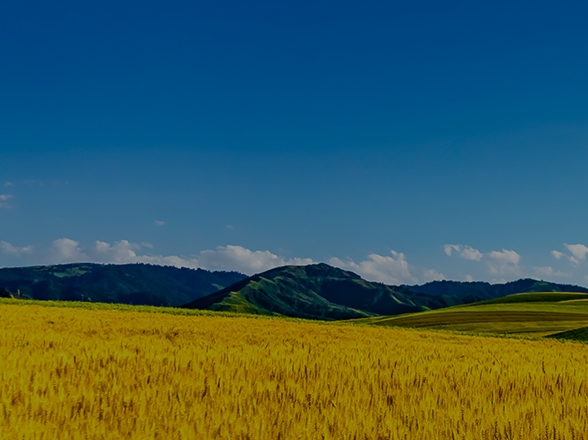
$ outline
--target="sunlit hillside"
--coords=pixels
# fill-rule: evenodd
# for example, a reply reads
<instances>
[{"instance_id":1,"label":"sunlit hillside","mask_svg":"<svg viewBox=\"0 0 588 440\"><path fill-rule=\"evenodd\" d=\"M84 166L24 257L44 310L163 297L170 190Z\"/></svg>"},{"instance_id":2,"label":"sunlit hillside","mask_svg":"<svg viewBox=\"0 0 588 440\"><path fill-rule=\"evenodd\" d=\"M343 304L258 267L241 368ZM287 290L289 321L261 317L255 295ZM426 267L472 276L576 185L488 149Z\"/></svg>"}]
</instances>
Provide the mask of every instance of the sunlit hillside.
<instances>
[{"instance_id":1,"label":"sunlit hillside","mask_svg":"<svg viewBox=\"0 0 588 440\"><path fill-rule=\"evenodd\" d=\"M135 312L128 305L124 311L26 305L0 303L0 438L8 439L313 439L582 439L588 431L588 345L567 342L475 337L445 333L263 318L224 317Z\"/></svg>"},{"instance_id":2,"label":"sunlit hillside","mask_svg":"<svg viewBox=\"0 0 588 440\"><path fill-rule=\"evenodd\" d=\"M356 322L381 326L445 330L475 333L506 335L531 336L535 337L548 336L588 326L588 294L573 292L535 292L516 294L481 302L420 313L407 314L399 316L384 316L361 319Z\"/></svg>"}]
</instances>

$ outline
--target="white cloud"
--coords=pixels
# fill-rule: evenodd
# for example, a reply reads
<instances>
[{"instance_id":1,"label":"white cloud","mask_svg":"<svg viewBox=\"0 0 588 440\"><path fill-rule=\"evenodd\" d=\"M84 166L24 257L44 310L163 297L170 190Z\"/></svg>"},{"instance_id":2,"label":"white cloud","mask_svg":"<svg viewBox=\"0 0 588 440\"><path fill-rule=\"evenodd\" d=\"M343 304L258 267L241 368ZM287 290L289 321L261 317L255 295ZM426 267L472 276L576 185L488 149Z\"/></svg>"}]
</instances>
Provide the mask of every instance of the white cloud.
<instances>
[{"instance_id":1,"label":"white cloud","mask_svg":"<svg viewBox=\"0 0 588 440\"><path fill-rule=\"evenodd\" d=\"M93 247L85 251L89 257L89 261L100 263L120 264L141 263L169 266L195 268L199 267L198 261L193 258L184 258L179 256L145 255L137 254L143 248L154 248L150 243L139 244L130 242L126 240L121 240L111 244L103 241L96 241Z\"/></svg>"},{"instance_id":2,"label":"white cloud","mask_svg":"<svg viewBox=\"0 0 588 440\"><path fill-rule=\"evenodd\" d=\"M446 244L444 247L444 251L446 255L451 256L454 251L462 258L469 260L476 261L480 261L484 255L480 251L470 246L466 246L451 244Z\"/></svg>"},{"instance_id":3,"label":"white cloud","mask_svg":"<svg viewBox=\"0 0 588 440\"><path fill-rule=\"evenodd\" d=\"M156 253L152 244L147 242L136 243L126 240L108 242L100 240L86 246L75 240L68 238L61 238L53 242L50 247L30 246L19 247L5 241L0 241L0 254L6 263L12 259L14 263L39 264L54 264L74 262L88 262L121 264L132 263L141 263L213 270L234 270L250 275L284 265L303 265L315 263L311 258L289 258L273 253L268 250L252 250L238 245L228 245L202 251L192 255L162 255ZM522 257L516 251L504 249L483 253L469 246L459 245L447 245L444 249L449 249L448 254L455 254L461 258L481 263L467 271L474 276L461 274L457 277L471 282L475 278L494 282L509 281L526 276L538 278L562 277L571 281L583 279L584 273L575 273L572 265L568 271L550 266L521 266ZM409 264L406 255L392 250L387 256L373 253L362 259L355 260L333 257L327 261L330 265L353 271L368 280L396 285L401 284L414 284L446 279L445 274L435 269L425 268ZM580 262L588 257L588 249L583 245L566 245L566 252L552 251L555 258ZM459 269L454 272L459 275Z\"/></svg>"},{"instance_id":4,"label":"white cloud","mask_svg":"<svg viewBox=\"0 0 588 440\"><path fill-rule=\"evenodd\" d=\"M286 258L265 250L251 250L241 246L234 245L220 246L215 249L204 250L193 256L162 255L144 254L143 251L152 252L153 245L149 243L134 243L127 240L122 240L110 243L98 240L91 246L82 246L79 241L68 238L61 238L53 242L50 248L32 253L32 247L17 248L6 242L0 242L0 251L11 256L29 253L37 264L57 264L75 262L89 262L118 264L141 263L213 270L237 271L250 275L285 265L306 265L315 263L311 258ZM443 274L433 269L411 268L404 254L392 250L390 256L371 254L364 260L357 263L351 260L344 261L337 258L330 258L329 263L340 268L354 271L369 280L392 284L417 284L420 277L423 282L446 279ZM413 271L421 276L413 275Z\"/></svg>"},{"instance_id":5,"label":"white cloud","mask_svg":"<svg viewBox=\"0 0 588 440\"><path fill-rule=\"evenodd\" d=\"M572 275L571 273L567 273L557 270L550 266L546 266L542 267L533 267L534 276L541 278L541 279L549 277L571 277Z\"/></svg>"},{"instance_id":6,"label":"white cloud","mask_svg":"<svg viewBox=\"0 0 588 440\"><path fill-rule=\"evenodd\" d=\"M4 183L4 187L9 188L7 187L12 187L15 185L12 182L8 181L7 181Z\"/></svg>"},{"instance_id":7,"label":"white cloud","mask_svg":"<svg viewBox=\"0 0 588 440\"><path fill-rule=\"evenodd\" d=\"M70 263L84 261L88 261L87 255L83 253L79 246L81 244L74 240L67 238L63 238L53 241L52 246L49 252L51 263L55 264L58 263Z\"/></svg>"},{"instance_id":8,"label":"white cloud","mask_svg":"<svg viewBox=\"0 0 588 440\"><path fill-rule=\"evenodd\" d=\"M434 269L428 269L423 271L422 277L420 277L419 281L420 283L424 283L432 281L446 280L446 278L443 274L439 272Z\"/></svg>"},{"instance_id":9,"label":"white cloud","mask_svg":"<svg viewBox=\"0 0 588 440\"><path fill-rule=\"evenodd\" d=\"M158 227L162 226L166 224L165 222L160 220L157 220L154 222L155 226L159 226Z\"/></svg>"},{"instance_id":10,"label":"white cloud","mask_svg":"<svg viewBox=\"0 0 588 440\"><path fill-rule=\"evenodd\" d=\"M45 264L55 264L84 261L89 262L118 264L139 263L214 270L238 271L250 275L284 265L303 265L315 263L309 258L284 258L267 251L253 251L240 246L231 245L218 247L214 250L207 250L200 252L197 256L186 257L174 255L150 255L142 254L142 249L150 249L154 247L149 243L138 244L123 240L112 243L97 241L91 247L82 247L79 242L68 238L64 238L54 241L50 249L43 253L45 257L41 256ZM0 246L4 252L14 254L13 247L8 244Z\"/></svg>"},{"instance_id":11,"label":"white cloud","mask_svg":"<svg viewBox=\"0 0 588 440\"><path fill-rule=\"evenodd\" d=\"M552 250L551 253L555 258L559 260L560 259L566 255L562 252L556 250Z\"/></svg>"},{"instance_id":12,"label":"white cloud","mask_svg":"<svg viewBox=\"0 0 588 440\"><path fill-rule=\"evenodd\" d=\"M490 273L494 277L498 275L501 276L519 277L523 274L519 264L521 257L517 252L510 250L502 249L502 251L492 251L487 253L483 253L471 246L455 245L448 244L444 246L445 253L450 257L454 251L462 258L472 261L485 261ZM503 281L504 277L493 281Z\"/></svg>"},{"instance_id":13,"label":"white cloud","mask_svg":"<svg viewBox=\"0 0 588 440\"><path fill-rule=\"evenodd\" d=\"M582 244L576 244L572 245L568 244L565 244L565 247L569 250L572 255L569 259L572 263L578 265L580 261L585 259L588 252L588 247Z\"/></svg>"},{"instance_id":14,"label":"white cloud","mask_svg":"<svg viewBox=\"0 0 588 440\"><path fill-rule=\"evenodd\" d=\"M27 254L31 253L33 249L32 246L18 247L14 246L11 244L5 241L0 241L0 248L2 252L6 254L15 256L19 256L23 254Z\"/></svg>"},{"instance_id":15,"label":"white cloud","mask_svg":"<svg viewBox=\"0 0 588 440\"><path fill-rule=\"evenodd\" d=\"M133 244L126 240L123 240L116 242L112 245L106 242L96 241L93 256L98 257L101 261L116 263L123 263L134 262L137 257L135 250L137 250L141 247L139 245Z\"/></svg>"},{"instance_id":16,"label":"white cloud","mask_svg":"<svg viewBox=\"0 0 588 440\"><path fill-rule=\"evenodd\" d=\"M228 245L216 247L216 250L206 250L199 253L198 260L202 268L213 270L235 270L249 275L285 265L301 265L312 264L313 260L309 258L301 258L285 259L268 251L252 251L241 246Z\"/></svg>"},{"instance_id":17,"label":"white cloud","mask_svg":"<svg viewBox=\"0 0 588 440\"><path fill-rule=\"evenodd\" d=\"M503 249L502 251L492 251L486 254L487 259L486 259L491 275L510 276L520 277L522 275L522 271L518 265L521 258L517 252L510 250Z\"/></svg>"},{"instance_id":18,"label":"white cloud","mask_svg":"<svg viewBox=\"0 0 588 440\"><path fill-rule=\"evenodd\" d=\"M483 255L480 251L469 246L465 246L463 250L459 256L465 259L475 261L479 261L482 259Z\"/></svg>"},{"instance_id":19,"label":"white cloud","mask_svg":"<svg viewBox=\"0 0 588 440\"><path fill-rule=\"evenodd\" d=\"M493 259L492 260L501 262L507 264L518 264L520 260L520 256L517 252L510 250L503 249L502 251L492 251L487 254L488 258Z\"/></svg>"},{"instance_id":20,"label":"white cloud","mask_svg":"<svg viewBox=\"0 0 588 440\"><path fill-rule=\"evenodd\" d=\"M383 256L376 254L372 254L368 255L367 259L358 263L351 260L343 261L338 258L331 258L328 262L332 265L343 269L350 270L358 274L367 280L380 282L388 284L413 284L419 281L411 274L409 265L404 254L391 250L392 256Z\"/></svg>"},{"instance_id":21,"label":"white cloud","mask_svg":"<svg viewBox=\"0 0 588 440\"><path fill-rule=\"evenodd\" d=\"M457 252L458 254L461 250L462 246L460 245L455 245L448 244L444 245L444 251L446 255L451 256L453 251Z\"/></svg>"}]
</instances>

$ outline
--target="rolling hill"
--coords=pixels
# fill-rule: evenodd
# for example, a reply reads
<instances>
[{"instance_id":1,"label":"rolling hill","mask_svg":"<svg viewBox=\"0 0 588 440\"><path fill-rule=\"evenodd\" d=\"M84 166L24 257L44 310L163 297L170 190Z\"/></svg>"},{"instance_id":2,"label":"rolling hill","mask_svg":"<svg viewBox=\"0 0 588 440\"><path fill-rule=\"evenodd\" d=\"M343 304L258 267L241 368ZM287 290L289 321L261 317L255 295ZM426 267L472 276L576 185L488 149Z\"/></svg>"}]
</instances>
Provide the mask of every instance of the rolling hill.
<instances>
[{"instance_id":1,"label":"rolling hill","mask_svg":"<svg viewBox=\"0 0 588 440\"><path fill-rule=\"evenodd\" d=\"M107 265L84 263L73 264L0 269L0 296L13 296L30 299L83 301L164 306L178 306L216 291L243 279L245 275L235 272L215 272L199 269L192 269L142 264Z\"/></svg>"},{"instance_id":2,"label":"rolling hill","mask_svg":"<svg viewBox=\"0 0 588 440\"><path fill-rule=\"evenodd\" d=\"M400 316L376 317L358 320L358 323L377 325L473 332L480 333L542 336L552 335L588 326L588 294L579 292L533 292L509 295L502 298L471 304L420 313L408 314Z\"/></svg>"},{"instance_id":3,"label":"rolling hill","mask_svg":"<svg viewBox=\"0 0 588 440\"><path fill-rule=\"evenodd\" d=\"M246 278L231 286L185 305L184 307L191 308L285 316L315 319L349 319L375 315L393 315L439 308L464 303L463 299L453 297L446 295L431 295L416 293L403 286L396 287L367 281L356 274L321 263L305 266L286 266L277 268Z\"/></svg>"}]
</instances>

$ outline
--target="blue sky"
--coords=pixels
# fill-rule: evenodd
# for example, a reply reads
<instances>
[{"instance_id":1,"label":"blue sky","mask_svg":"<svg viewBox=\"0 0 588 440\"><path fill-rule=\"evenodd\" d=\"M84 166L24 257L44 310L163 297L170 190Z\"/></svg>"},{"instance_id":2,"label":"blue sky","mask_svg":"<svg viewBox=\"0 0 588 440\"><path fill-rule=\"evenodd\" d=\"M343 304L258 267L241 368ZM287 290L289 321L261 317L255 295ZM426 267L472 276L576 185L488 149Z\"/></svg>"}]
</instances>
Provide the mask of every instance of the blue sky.
<instances>
[{"instance_id":1,"label":"blue sky","mask_svg":"<svg viewBox=\"0 0 588 440\"><path fill-rule=\"evenodd\" d=\"M356 271L367 278L390 283L413 283L439 279L505 281L527 276L588 286L587 172L588 154L588 35L585 24L588 5L582 2L368 2L165 2L22 2L0 4L0 266L86 261L123 263L137 261L252 272L287 263L327 262Z\"/></svg>"}]
</instances>

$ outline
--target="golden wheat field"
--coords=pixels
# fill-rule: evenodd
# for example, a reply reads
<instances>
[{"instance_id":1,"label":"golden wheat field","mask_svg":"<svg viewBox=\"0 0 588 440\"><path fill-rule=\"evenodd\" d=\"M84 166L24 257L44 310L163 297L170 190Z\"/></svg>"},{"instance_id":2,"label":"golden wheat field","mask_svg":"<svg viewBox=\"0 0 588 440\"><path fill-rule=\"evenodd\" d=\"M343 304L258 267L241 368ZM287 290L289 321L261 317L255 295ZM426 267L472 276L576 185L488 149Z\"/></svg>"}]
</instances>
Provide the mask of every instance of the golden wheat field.
<instances>
[{"instance_id":1,"label":"golden wheat field","mask_svg":"<svg viewBox=\"0 0 588 440\"><path fill-rule=\"evenodd\" d=\"M0 304L0 439L12 439L441 439L584 439L588 432L588 346L570 343L476 337L419 331L299 322L283 320L193 316Z\"/></svg>"}]
</instances>

